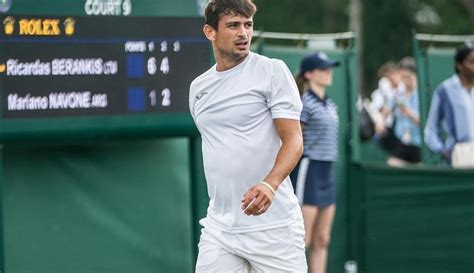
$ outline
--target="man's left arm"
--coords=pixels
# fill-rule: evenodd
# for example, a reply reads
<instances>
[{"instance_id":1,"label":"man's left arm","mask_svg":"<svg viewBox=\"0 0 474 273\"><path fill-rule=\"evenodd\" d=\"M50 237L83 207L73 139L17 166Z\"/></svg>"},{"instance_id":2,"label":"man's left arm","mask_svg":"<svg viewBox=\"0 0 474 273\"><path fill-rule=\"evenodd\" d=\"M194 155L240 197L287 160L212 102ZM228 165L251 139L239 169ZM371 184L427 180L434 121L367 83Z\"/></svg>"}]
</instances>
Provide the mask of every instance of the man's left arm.
<instances>
[{"instance_id":1,"label":"man's left arm","mask_svg":"<svg viewBox=\"0 0 474 273\"><path fill-rule=\"evenodd\" d=\"M276 158L275 163L272 169L262 182L255 185L246 192L242 201L242 208L247 215L259 215L265 212L270 206L273 200L274 194L280 185L293 169L301 157L303 152L303 144L301 128L299 120L281 118L277 118L273 120L282 143Z\"/></svg>"}]
</instances>

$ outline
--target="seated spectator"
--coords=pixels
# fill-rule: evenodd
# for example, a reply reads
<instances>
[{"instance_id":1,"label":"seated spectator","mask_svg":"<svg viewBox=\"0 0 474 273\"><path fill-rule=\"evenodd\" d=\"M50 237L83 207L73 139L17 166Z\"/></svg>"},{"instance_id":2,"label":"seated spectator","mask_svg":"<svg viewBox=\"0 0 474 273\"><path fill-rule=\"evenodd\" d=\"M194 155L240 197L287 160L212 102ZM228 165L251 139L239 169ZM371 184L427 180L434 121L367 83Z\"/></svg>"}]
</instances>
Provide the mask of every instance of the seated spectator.
<instances>
[{"instance_id":1,"label":"seated spectator","mask_svg":"<svg viewBox=\"0 0 474 273\"><path fill-rule=\"evenodd\" d=\"M378 87L371 95L371 103L370 108L374 111L379 113L378 117L375 118L375 132L376 130L375 138L382 149L390 153L391 153L396 143L396 139L393 130L393 118L392 111L395 104L395 98L398 92L404 88L400 78L400 74L397 65L393 62L387 62L382 65L379 70L378 73L379 78Z\"/></svg>"},{"instance_id":2,"label":"seated spectator","mask_svg":"<svg viewBox=\"0 0 474 273\"><path fill-rule=\"evenodd\" d=\"M419 95L417 87L416 65L414 59L410 57L405 57L398 64L400 76L405 88L396 94L395 98L396 104L393 112L395 120L394 131L396 139L396 144L387 163L392 166L402 166L408 163L419 163L421 160L420 149L421 141L419 125L420 120L419 115Z\"/></svg>"},{"instance_id":3,"label":"seated spectator","mask_svg":"<svg viewBox=\"0 0 474 273\"><path fill-rule=\"evenodd\" d=\"M441 154L448 164L451 160L451 155L456 143L474 142L474 48L466 45L463 45L457 48L454 59L455 63L455 74L441 83L435 90L432 99L428 117L424 132L424 136L426 144L433 152ZM446 135L446 139L441 137L441 125L443 125L443 130Z\"/></svg>"}]
</instances>

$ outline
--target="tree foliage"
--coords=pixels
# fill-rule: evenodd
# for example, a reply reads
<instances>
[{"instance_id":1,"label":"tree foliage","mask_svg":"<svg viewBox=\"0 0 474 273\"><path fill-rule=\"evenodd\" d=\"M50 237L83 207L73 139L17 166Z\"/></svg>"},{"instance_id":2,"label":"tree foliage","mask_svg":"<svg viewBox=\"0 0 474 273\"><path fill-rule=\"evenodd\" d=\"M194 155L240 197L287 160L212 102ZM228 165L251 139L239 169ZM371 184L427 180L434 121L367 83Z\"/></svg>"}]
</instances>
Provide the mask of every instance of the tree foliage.
<instances>
[{"instance_id":1,"label":"tree foliage","mask_svg":"<svg viewBox=\"0 0 474 273\"><path fill-rule=\"evenodd\" d=\"M335 0L324 0L320 1L304 0L254 0L258 10L255 20L255 25L257 29L264 29L265 31L284 32L309 33L319 33L340 32L347 31L349 17L347 13L347 1Z\"/></svg>"}]
</instances>

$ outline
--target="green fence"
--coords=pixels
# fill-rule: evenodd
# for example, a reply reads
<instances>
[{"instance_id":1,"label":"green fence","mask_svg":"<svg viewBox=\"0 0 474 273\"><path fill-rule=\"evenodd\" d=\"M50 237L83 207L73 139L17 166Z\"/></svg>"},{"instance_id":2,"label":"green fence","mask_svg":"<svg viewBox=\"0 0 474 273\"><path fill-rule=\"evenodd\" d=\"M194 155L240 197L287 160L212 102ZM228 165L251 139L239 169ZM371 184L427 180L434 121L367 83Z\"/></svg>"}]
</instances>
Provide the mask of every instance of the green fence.
<instances>
[{"instance_id":1,"label":"green fence","mask_svg":"<svg viewBox=\"0 0 474 273\"><path fill-rule=\"evenodd\" d=\"M416 272L421 273L446 273L471 272L474 267L474 206L474 170L453 170L430 168L394 169L381 164L362 163L352 165L351 169L350 222L352 234L351 250L360 267L360 272L369 273L381 272L390 273Z\"/></svg>"},{"instance_id":2,"label":"green fence","mask_svg":"<svg viewBox=\"0 0 474 273\"><path fill-rule=\"evenodd\" d=\"M166 139L77 143L65 145L52 144L34 145L7 145L3 152L3 230L4 272L18 273L115 272L192 272L194 264L190 184L189 165L189 142L186 138L176 139Z\"/></svg>"}]
</instances>

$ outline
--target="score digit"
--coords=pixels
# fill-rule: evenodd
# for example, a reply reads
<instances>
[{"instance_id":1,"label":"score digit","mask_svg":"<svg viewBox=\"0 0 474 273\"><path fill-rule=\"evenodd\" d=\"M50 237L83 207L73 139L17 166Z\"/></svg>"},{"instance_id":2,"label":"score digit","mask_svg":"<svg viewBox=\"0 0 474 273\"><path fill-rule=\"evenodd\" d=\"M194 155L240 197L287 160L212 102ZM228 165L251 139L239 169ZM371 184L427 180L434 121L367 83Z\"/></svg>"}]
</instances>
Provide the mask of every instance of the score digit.
<instances>
[{"instance_id":1,"label":"score digit","mask_svg":"<svg viewBox=\"0 0 474 273\"><path fill-rule=\"evenodd\" d=\"M149 52L153 52L155 47L154 42L149 42L148 44L148 48Z\"/></svg>"},{"instance_id":2,"label":"score digit","mask_svg":"<svg viewBox=\"0 0 474 273\"><path fill-rule=\"evenodd\" d=\"M153 106L151 107L156 106L156 90L152 90L149 95L150 99L150 105Z\"/></svg>"},{"instance_id":3,"label":"score digit","mask_svg":"<svg viewBox=\"0 0 474 273\"><path fill-rule=\"evenodd\" d=\"M167 50L167 41L163 41L161 44L161 52L166 52Z\"/></svg>"},{"instance_id":4,"label":"score digit","mask_svg":"<svg viewBox=\"0 0 474 273\"><path fill-rule=\"evenodd\" d=\"M169 62L168 57L164 57L162 60L160 67L160 72L161 70L163 74L168 74L170 69L169 66Z\"/></svg>"},{"instance_id":5,"label":"score digit","mask_svg":"<svg viewBox=\"0 0 474 273\"><path fill-rule=\"evenodd\" d=\"M179 52L180 50L180 43L179 41L175 41L173 44L173 48L174 52Z\"/></svg>"},{"instance_id":6,"label":"score digit","mask_svg":"<svg viewBox=\"0 0 474 273\"><path fill-rule=\"evenodd\" d=\"M151 75L153 75L155 74L157 70L156 59L155 57L152 57L148 59L147 66L148 73Z\"/></svg>"},{"instance_id":7,"label":"score digit","mask_svg":"<svg viewBox=\"0 0 474 273\"><path fill-rule=\"evenodd\" d=\"M161 94L163 98L161 105L167 107L165 106L169 106L171 103L171 98L170 100L171 93L169 89L167 88L165 88L162 92Z\"/></svg>"}]
</instances>

